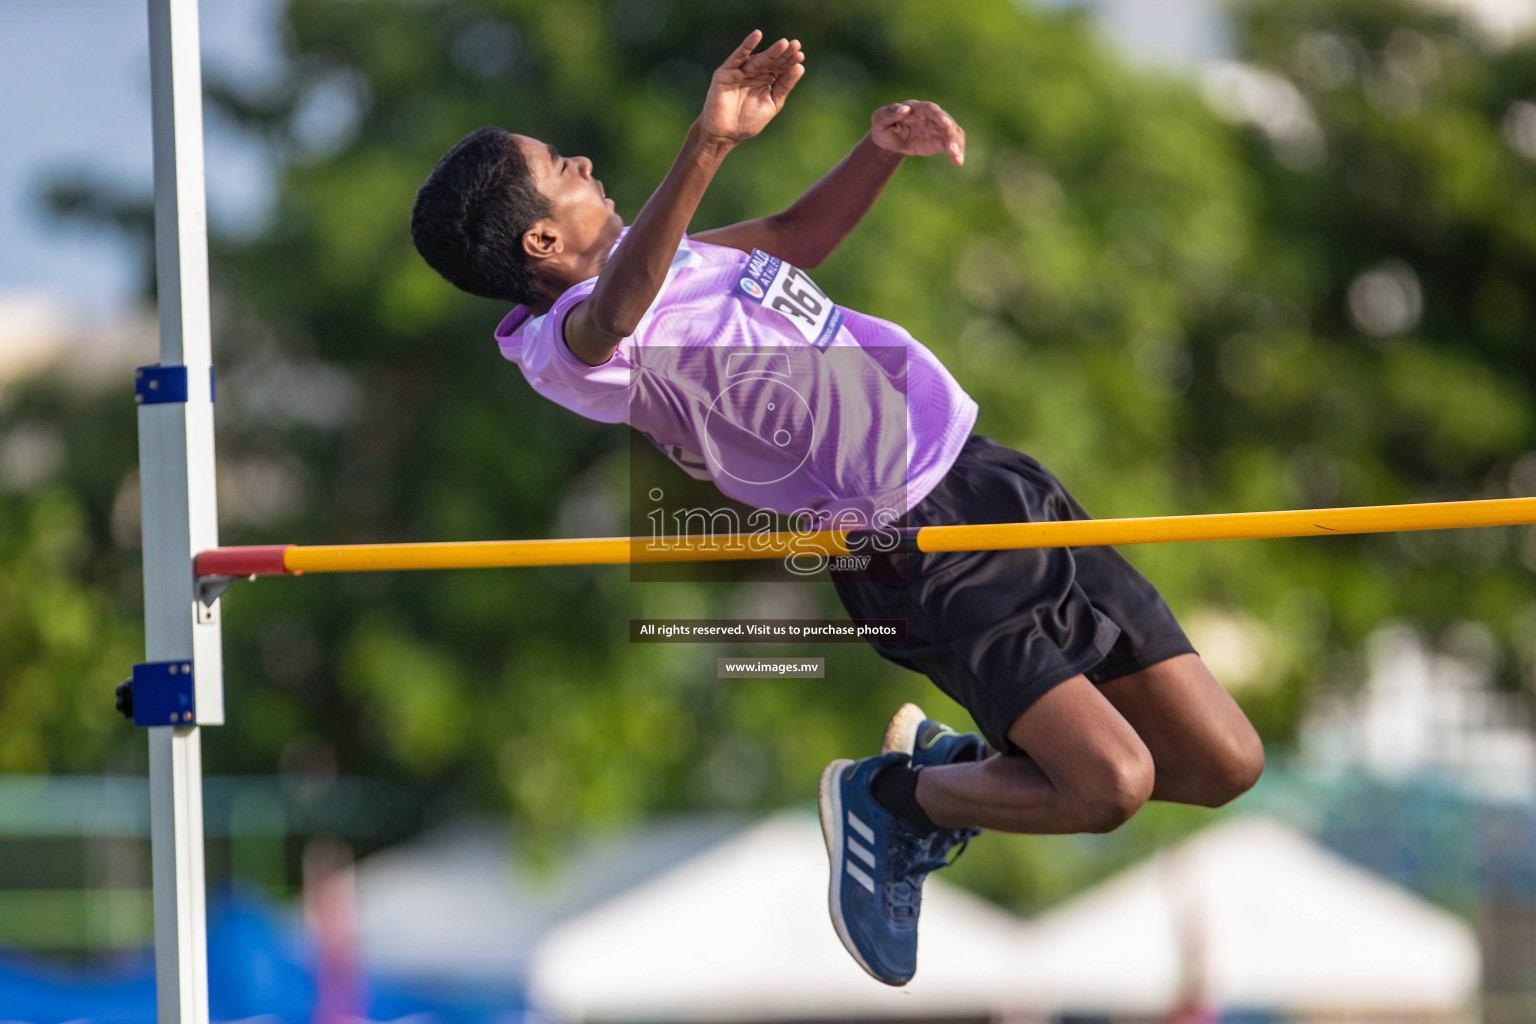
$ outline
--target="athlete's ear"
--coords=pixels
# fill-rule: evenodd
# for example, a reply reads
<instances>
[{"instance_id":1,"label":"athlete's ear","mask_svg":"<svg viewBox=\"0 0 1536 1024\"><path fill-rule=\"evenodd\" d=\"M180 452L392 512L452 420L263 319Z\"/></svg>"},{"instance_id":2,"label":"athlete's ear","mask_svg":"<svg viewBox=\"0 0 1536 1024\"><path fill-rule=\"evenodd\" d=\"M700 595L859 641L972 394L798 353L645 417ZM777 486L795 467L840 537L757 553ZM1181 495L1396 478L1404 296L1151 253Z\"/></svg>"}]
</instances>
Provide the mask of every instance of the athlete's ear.
<instances>
[{"instance_id":1,"label":"athlete's ear","mask_svg":"<svg viewBox=\"0 0 1536 1024\"><path fill-rule=\"evenodd\" d=\"M542 219L529 227L522 237L523 248L528 257L536 261L550 258L563 251L563 241L557 227L549 219Z\"/></svg>"}]
</instances>

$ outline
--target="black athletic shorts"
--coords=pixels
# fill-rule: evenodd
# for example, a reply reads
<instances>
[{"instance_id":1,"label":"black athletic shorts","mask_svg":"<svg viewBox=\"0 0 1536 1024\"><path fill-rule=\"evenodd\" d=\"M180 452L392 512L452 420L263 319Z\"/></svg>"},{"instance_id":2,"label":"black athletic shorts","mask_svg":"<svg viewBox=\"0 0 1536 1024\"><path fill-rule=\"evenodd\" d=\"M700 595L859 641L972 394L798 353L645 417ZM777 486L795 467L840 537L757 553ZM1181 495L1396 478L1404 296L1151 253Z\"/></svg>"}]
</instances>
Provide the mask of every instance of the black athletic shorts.
<instances>
[{"instance_id":1,"label":"black athletic shorts","mask_svg":"<svg viewBox=\"0 0 1536 1024\"><path fill-rule=\"evenodd\" d=\"M1070 548L876 555L890 560L895 582L873 581L832 573L834 585L851 618L907 620L905 643L873 642L876 651L899 665L923 673L968 711L994 749L1009 750L1006 733L1016 719L1053 686L1081 673L1097 685L1194 649L1156 589L1111 547ZM1090 518L1060 482L1034 459L974 434L938 486L894 525L913 527Z\"/></svg>"}]
</instances>

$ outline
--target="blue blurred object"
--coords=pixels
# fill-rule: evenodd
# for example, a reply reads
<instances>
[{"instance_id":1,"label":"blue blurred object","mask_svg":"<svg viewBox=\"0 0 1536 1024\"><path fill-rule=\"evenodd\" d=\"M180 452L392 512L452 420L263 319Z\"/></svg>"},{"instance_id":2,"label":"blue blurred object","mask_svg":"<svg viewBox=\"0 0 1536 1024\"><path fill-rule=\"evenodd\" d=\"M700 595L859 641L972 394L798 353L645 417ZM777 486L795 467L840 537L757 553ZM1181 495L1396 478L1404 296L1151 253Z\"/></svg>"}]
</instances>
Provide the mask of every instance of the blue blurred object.
<instances>
[{"instance_id":1,"label":"blue blurred object","mask_svg":"<svg viewBox=\"0 0 1536 1024\"><path fill-rule=\"evenodd\" d=\"M267 899L248 889L225 889L212 902L208 935L210 1017L217 1022L259 1017L273 1024L310 1024L317 993L315 950L301 931L290 925ZM69 970L36 960L0 953L0 1023L13 1024L156 1024L153 958L146 952L88 969ZM383 1022L414 1015L413 1024L511 1024L524 1020L525 1001L514 987L491 993L415 985L369 974L364 980L368 1018Z\"/></svg>"},{"instance_id":2,"label":"blue blurred object","mask_svg":"<svg viewBox=\"0 0 1536 1024\"><path fill-rule=\"evenodd\" d=\"M29 1024L62 1024L66 1021L85 1020L98 1024L153 1024L155 1017L155 989L152 960L140 955L90 973L65 971L55 967L6 955L0 960L0 1021L25 1021Z\"/></svg>"}]
</instances>

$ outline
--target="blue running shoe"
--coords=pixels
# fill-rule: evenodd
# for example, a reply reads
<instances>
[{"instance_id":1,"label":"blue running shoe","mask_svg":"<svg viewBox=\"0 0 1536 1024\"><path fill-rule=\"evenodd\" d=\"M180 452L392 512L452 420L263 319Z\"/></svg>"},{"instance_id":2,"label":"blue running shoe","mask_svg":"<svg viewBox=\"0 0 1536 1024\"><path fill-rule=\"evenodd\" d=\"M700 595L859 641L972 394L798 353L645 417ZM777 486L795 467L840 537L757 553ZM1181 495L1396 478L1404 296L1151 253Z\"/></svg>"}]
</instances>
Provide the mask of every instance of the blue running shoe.
<instances>
[{"instance_id":1,"label":"blue running shoe","mask_svg":"<svg viewBox=\"0 0 1536 1024\"><path fill-rule=\"evenodd\" d=\"M887 726L881 744L881 752L901 751L910 755L913 768L981 760L986 756L987 747L983 738L977 733L958 733L946 725L927 718L921 708L912 703L905 703L893 716Z\"/></svg>"},{"instance_id":2,"label":"blue running shoe","mask_svg":"<svg viewBox=\"0 0 1536 1024\"><path fill-rule=\"evenodd\" d=\"M819 796L820 819L830 861L829 908L834 927L845 948L870 975L889 985L898 986L910 981L916 970L917 932L922 886L927 874L947 861L931 852L932 837L922 837L873 799L871 781L885 766L908 764L908 755L897 751L857 761L842 759L830 763L821 777Z\"/></svg>"}]
</instances>

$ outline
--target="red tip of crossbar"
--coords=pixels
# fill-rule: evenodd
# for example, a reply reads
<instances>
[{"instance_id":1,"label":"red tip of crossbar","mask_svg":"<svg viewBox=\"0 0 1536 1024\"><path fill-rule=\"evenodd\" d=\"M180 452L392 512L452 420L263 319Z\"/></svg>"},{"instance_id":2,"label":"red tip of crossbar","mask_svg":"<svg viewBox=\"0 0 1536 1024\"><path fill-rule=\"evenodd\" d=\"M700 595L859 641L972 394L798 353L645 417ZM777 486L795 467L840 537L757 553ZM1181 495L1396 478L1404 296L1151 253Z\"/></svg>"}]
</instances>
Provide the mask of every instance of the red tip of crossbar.
<instances>
[{"instance_id":1,"label":"red tip of crossbar","mask_svg":"<svg viewBox=\"0 0 1536 1024\"><path fill-rule=\"evenodd\" d=\"M287 551L296 545L289 544L215 548L199 553L194 560L195 573L200 577L219 575L238 576L284 574L288 573L284 563L284 557Z\"/></svg>"}]
</instances>

